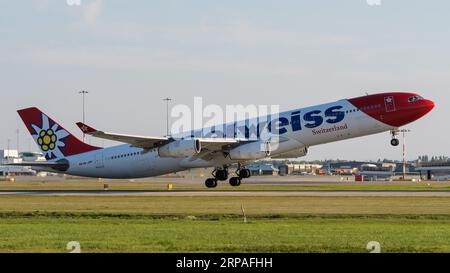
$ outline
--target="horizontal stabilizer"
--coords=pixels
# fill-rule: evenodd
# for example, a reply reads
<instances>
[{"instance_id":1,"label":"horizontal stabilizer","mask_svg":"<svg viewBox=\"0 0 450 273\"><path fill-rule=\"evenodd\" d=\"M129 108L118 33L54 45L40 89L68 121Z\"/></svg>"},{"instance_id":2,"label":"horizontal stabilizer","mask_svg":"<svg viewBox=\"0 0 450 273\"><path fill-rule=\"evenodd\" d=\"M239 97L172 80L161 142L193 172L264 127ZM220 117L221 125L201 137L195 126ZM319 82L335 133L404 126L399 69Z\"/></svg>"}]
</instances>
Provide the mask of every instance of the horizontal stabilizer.
<instances>
[{"instance_id":1,"label":"horizontal stabilizer","mask_svg":"<svg viewBox=\"0 0 450 273\"><path fill-rule=\"evenodd\" d=\"M61 171L65 171L69 169L69 162L65 159L60 159L62 160L48 162L50 161L39 161L29 162L11 163L3 164L6 166L18 166L29 167L34 168L32 167L39 168L46 168Z\"/></svg>"}]
</instances>

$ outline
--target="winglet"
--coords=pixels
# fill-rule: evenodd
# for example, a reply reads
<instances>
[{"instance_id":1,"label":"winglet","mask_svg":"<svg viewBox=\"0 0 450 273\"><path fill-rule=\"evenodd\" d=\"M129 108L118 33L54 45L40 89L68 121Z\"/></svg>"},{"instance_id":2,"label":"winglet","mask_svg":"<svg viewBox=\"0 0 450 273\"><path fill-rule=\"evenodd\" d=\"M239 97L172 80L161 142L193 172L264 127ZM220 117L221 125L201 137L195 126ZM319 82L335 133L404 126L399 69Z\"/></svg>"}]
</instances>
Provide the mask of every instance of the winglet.
<instances>
[{"instance_id":1,"label":"winglet","mask_svg":"<svg viewBox=\"0 0 450 273\"><path fill-rule=\"evenodd\" d=\"M75 124L77 124L77 125L83 133L88 134L92 134L96 132L97 132L99 131L81 122L79 122Z\"/></svg>"}]
</instances>

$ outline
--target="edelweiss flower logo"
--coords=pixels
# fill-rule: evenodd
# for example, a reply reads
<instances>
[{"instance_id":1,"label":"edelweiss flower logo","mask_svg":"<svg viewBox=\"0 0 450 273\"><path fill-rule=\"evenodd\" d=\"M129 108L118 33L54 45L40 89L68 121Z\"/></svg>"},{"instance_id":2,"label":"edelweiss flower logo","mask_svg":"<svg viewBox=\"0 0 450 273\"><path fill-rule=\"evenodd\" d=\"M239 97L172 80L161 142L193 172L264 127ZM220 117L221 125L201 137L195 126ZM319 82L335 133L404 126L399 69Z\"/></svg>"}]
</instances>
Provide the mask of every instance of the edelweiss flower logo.
<instances>
[{"instance_id":1,"label":"edelweiss flower logo","mask_svg":"<svg viewBox=\"0 0 450 273\"><path fill-rule=\"evenodd\" d=\"M69 136L68 132L61 128L56 123L51 125L48 117L42 114L42 128L34 124L31 125L36 133L32 135L34 139L44 153L46 158L49 159L61 158L66 157L59 148L65 147L64 139Z\"/></svg>"}]
</instances>

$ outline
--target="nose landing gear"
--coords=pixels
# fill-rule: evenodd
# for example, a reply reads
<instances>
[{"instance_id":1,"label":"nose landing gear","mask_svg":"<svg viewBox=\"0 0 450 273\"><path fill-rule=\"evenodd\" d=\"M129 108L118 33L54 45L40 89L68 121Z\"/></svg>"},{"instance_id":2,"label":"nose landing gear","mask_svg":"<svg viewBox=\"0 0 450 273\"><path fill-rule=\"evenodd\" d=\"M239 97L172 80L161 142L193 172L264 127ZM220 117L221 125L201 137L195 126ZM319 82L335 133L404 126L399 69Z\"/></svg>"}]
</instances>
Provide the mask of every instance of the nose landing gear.
<instances>
[{"instance_id":1,"label":"nose landing gear","mask_svg":"<svg viewBox=\"0 0 450 273\"><path fill-rule=\"evenodd\" d=\"M391 145L395 147L398 146L399 146L400 142L397 138L398 132L397 130L392 130L391 133L392 137L391 141Z\"/></svg>"},{"instance_id":2,"label":"nose landing gear","mask_svg":"<svg viewBox=\"0 0 450 273\"><path fill-rule=\"evenodd\" d=\"M391 145L395 147L398 146L399 146L400 142L398 139L395 138L391 140Z\"/></svg>"}]
</instances>

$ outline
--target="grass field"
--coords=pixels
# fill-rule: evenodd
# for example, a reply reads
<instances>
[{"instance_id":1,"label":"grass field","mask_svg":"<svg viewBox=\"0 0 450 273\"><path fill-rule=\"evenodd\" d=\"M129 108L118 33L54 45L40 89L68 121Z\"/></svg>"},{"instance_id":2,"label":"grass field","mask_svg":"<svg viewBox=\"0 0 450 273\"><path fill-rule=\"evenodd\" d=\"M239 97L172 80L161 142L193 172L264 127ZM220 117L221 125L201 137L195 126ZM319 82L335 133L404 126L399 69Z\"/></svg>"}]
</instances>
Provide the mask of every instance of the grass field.
<instances>
[{"instance_id":1,"label":"grass field","mask_svg":"<svg viewBox=\"0 0 450 273\"><path fill-rule=\"evenodd\" d=\"M273 196L249 197L217 196L212 197L204 196L189 197L121 196L2 196L0 200L0 212L8 213L15 212L23 213L36 212L92 213L162 215L216 215L241 214L241 205L243 204L247 214L251 216L256 215L284 215L307 214L349 214L370 215L374 214L407 215L443 215L450 214L450 198L442 197L295 197Z\"/></svg>"},{"instance_id":2,"label":"grass field","mask_svg":"<svg viewBox=\"0 0 450 273\"><path fill-rule=\"evenodd\" d=\"M162 197L102 196L98 197L54 196L2 196L0 200L0 252L67 252L66 245L69 241L79 241L83 252L367 252L366 246L369 241L380 241L383 252L450 252L450 198L439 197ZM245 208L249 223L242 222L241 205Z\"/></svg>"},{"instance_id":3,"label":"grass field","mask_svg":"<svg viewBox=\"0 0 450 273\"><path fill-rule=\"evenodd\" d=\"M200 219L173 218L169 217L160 218L99 216L74 215L46 216L38 217L14 217L2 219L0 226L2 233L0 243L0 252L65 252L67 241L79 241L83 252L367 252L366 246L369 241L379 241L383 252L450 252L450 218L446 216L436 217L394 217L386 216L368 217L326 216L304 217L256 218L245 224L240 219L207 217Z\"/></svg>"}]
</instances>

